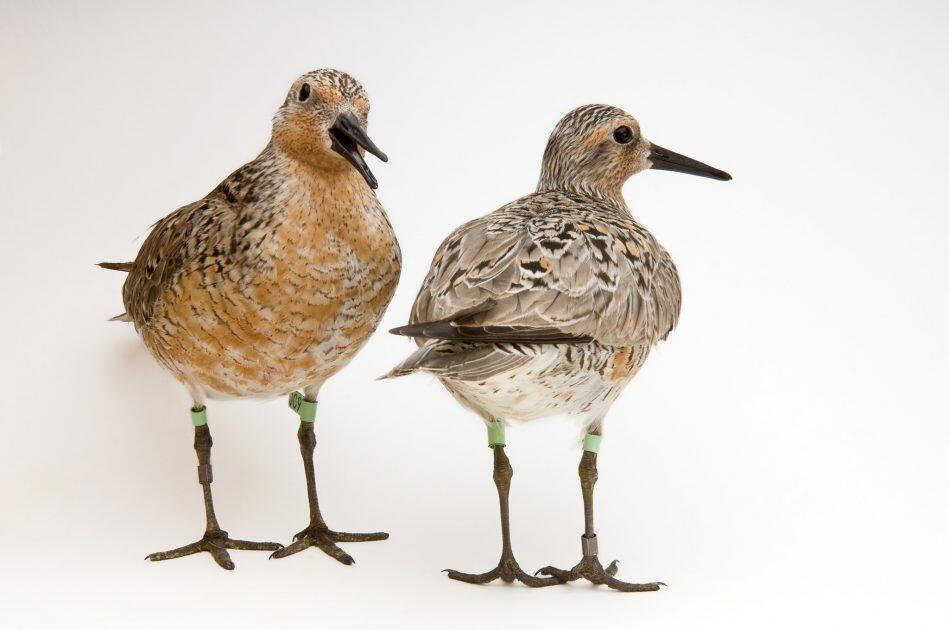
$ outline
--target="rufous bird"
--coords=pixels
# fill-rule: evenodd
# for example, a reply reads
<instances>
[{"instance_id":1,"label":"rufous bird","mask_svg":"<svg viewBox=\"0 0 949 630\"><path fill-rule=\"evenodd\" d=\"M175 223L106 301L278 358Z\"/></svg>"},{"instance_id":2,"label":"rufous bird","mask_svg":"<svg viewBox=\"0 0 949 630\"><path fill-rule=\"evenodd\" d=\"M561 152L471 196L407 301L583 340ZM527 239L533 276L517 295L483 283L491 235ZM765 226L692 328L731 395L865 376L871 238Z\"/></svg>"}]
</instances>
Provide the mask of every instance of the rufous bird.
<instances>
[{"instance_id":1,"label":"rufous bird","mask_svg":"<svg viewBox=\"0 0 949 630\"><path fill-rule=\"evenodd\" d=\"M199 479L204 495L207 528L201 540L176 549L150 554L147 559L159 561L207 551L225 570L234 568L227 549L269 550L279 559L313 545L346 565L354 561L336 543L384 540L388 533L346 533L328 529L317 499L313 458L316 402L323 383L347 364L375 330L393 294L400 276L401 254L392 226L374 191L378 184L363 157L366 151L384 161L388 159L367 135L368 95L359 82L344 72L323 68L297 78L273 119L271 140L256 158L235 171L204 198L180 208L157 222L132 263L101 263L103 267L129 272L122 293L126 313L113 319L131 321L150 354L186 387L191 396ZM219 526L212 500L211 438L204 401L219 398L269 398L287 395L300 418L298 437L304 465L309 505L309 523L288 546L231 539Z\"/></svg>"}]
</instances>

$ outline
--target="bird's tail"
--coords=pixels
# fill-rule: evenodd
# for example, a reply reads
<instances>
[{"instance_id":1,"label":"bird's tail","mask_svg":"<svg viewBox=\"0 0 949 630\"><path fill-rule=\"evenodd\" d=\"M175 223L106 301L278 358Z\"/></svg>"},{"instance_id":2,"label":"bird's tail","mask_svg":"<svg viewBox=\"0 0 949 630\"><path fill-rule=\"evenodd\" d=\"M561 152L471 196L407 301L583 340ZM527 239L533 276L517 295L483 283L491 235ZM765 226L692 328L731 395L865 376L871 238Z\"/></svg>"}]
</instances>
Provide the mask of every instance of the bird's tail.
<instances>
[{"instance_id":1,"label":"bird's tail","mask_svg":"<svg viewBox=\"0 0 949 630\"><path fill-rule=\"evenodd\" d=\"M122 262L118 263L114 262L101 262L96 265L105 269L106 269L124 272L128 273L132 270L134 263L132 262Z\"/></svg>"},{"instance_id":2,"label":"bird's tail","mask_svg":"<svg viewBox=\"0 0 949 630\"><path fill-rule=\"evenodd\" d=\"M107 269L129 273L132 269L134 264L133 262L123 262L119 263L113 262L101 262L96 265L105 269ZM113 321L130 322L132 321L130 317L127 313L124 312L120 314L112 317L107 321Z\"/></svg>"},{"instance_id":3,"label":"bird's tail","mask_svg":"<svg viewBox=\"0 0 949 630\"><path fill-rule=\"evenodd\" d=\"M498 344L478 344L439 340L430 340L378 380L403 376L419 371L425 372L441 378L448 378L465 381L478 381L521 366L532 359L528 354L508 351Z\"/></svg>"},{"instance_id":4,"label":"bird's tail","mask_svg":"<svg viewBox=\"0 0 949 630\"><path fill-rule=\"evenodd\" d=\"M428 354L424 346L415 351L415 352L384 375L377 377L377 380L384 380L408 375L420 369L423 362L423 358Z\"/></svg>"}]
</instances>

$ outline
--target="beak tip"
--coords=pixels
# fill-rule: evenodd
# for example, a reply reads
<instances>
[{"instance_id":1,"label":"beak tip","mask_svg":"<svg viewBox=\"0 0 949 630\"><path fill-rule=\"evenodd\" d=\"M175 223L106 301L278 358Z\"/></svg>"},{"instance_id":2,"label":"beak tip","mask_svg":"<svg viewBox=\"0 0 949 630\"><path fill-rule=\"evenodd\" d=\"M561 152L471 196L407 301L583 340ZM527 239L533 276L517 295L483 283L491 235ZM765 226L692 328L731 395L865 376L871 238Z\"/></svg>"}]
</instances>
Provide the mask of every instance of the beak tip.
<instances>
[{"instance_id":1,"label":"beak tip","mask_svg":"<svg viewBox=\"0 0 949 630\"><path fill-rule=\"evenodd\" d=\"M648 157L649 168L657 170L665 170L714 179L720 181L732 181L732 176L726 172L659 146L653 143Z\"/></svg>"}]
</instances>

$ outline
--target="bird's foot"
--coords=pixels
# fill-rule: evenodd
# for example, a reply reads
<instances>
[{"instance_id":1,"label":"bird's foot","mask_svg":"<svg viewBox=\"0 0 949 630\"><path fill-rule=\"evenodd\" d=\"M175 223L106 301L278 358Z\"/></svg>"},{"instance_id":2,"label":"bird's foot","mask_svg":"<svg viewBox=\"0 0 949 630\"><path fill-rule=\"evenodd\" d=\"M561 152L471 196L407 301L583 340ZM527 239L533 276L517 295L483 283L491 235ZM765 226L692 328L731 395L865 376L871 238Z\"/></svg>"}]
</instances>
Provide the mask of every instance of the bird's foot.
<instances>
[{"instance_id":1,"label":"bird's foot","mask_svg":"<svg viewBox=\"0 0 949 630\"><path fill-rule=\"evenodd\" d=\"M175 549L150 554L144 559L152 561L158 561L178 558L202 552L208 552L218 565L227 570L233 570L234 564L229 555L227 549L265 551L275 551L282 548L281 544L273 542L256 542L230 539L226 531L219 530L206 531L201 540Z\"/></svg>"},{"instance_id":2,"label":"bird's foot","mask_svg":"<svg viewBox=\"0 0 949 630\"><path fill-rule=\"evenodd\" d=\"M385 532L363 533L357 533L337 532L329 529L324 525L311 525L294 535L294 542L274 552L270 557L280 559L296 553L310 547L316 547L345 565L354 564L354 559L335 544L341 543L376 541L388 539L389 534Z\"/></svg>"},{"instance_id":3,"label":"bird's foot","mask_svg":"<svg viewBox=\"0 0 949 630\"><path fill-rule=\"evenodd\" d=\"M583 578L596 585L606 585L615 590L626 592L633 592L656 591L660 590L660 586L667 586L662 582L655 582L639 584L625 582L615 578L618 561L614 560L604 570L596 555L585 555L581 561L570 570L564 570L549 566L539 569L535 575L539 574L557 579L561 584Z\"/></svg>"},{"instance_id":4,"label":"bird's foot","mask_svg":"<svg viewBox=\"0 0 949 630\"><path fill-rule=\"evenodd\" d=\"M503 553L499 565L490 571L482 574L470 574L448 569L444 570L450 579L456 580L473 584L485 584L500 578L505 582L510 583L516 580L530 587L541 587L554 585L562 583L557 577L538 577L525 573L520 567L511 553Z\"/></svg>"}]
</instances>

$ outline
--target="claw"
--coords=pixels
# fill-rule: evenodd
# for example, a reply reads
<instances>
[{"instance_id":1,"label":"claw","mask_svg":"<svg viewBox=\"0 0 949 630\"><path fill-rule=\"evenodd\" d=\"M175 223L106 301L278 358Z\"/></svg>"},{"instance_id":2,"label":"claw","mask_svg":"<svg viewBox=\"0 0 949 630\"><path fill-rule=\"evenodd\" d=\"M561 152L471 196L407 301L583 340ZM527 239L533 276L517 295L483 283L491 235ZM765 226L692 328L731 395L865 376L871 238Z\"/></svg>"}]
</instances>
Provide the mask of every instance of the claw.
<instances>
[{"instance_id":1,"label":"claw","mask_svg":"<svg viewBox=\"0 0 949 630\"><path fill-rule=\"evenodd\" d=\"M665 586L663 582L656 582L641 584L636 584L624 582L615 578L617 571L618 560L614 560L604 569L596 556L584 556L582 560L570 571L561 570L550 566L539 569L538 573L552 576L563 583L583 578L595 585L606 585L613 589L625 592L632 592L655 591L659 590L660 585Z\"/></svg>"},{"instance_id":2,"label":"claw","mask_svg":"<svg viewBox=\"0 0 949 630\"><path fill-rule=\"evenodd\" d=\"M355 565L355 560L334 543L341 542L357 542L383 540L388 539L388 534L384 532L366 533L356 533L338 532L330 530L324 526L311 526L293 535L294 542L287 546L274 552L270 557L274 559L280 559L299 552L309 547L315 547L345 565Z\"/></svg>"},{"instance_id":3,"label":"claw","mask_svg":"<svg viewBox=\"0 0 949 630\"><path fill-rule=\"evenodd\" d=\"M217 531L205 535L198 541L172 550L148 554L144 559L150 561L160 561L178 558L202 552L208 552L218 565L227 570L234 570L234 564L229 555L227 549L250 550L264 550L279 549L280 545L276 543L262 543L240 540L232 540L227 537L227 532Z\"/></svg>"},{"instance_id":4,"label":"claw","mask_svg":"<svg viewBox=\"0 0 949 630\"><path fill-rule=\"evenodd\" d=\"M470 574L452 570L448 570L447 574L449 578L455 580L473 584L486 584L496 579L501 576L500 566L488 572L480 574Z\"/></svg>"},{"instance_id":5,"label":"claw","mask_svg":"<svg viewBox=\"0 0 949 630\"><path fill-rule=\"evenodd\" d=\"M447 573L450 579L476 584L486 584L499 578L507 582L518 581L529 587L542 587L563 583L560 579L555 577L539 578L524 572L519 566L513 556L503 555L497 567L488 572L480 574L470 574L448 569L442 571Z\"/></svg>"}]
</instances>

